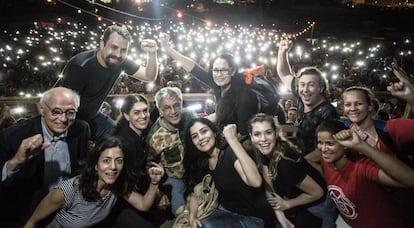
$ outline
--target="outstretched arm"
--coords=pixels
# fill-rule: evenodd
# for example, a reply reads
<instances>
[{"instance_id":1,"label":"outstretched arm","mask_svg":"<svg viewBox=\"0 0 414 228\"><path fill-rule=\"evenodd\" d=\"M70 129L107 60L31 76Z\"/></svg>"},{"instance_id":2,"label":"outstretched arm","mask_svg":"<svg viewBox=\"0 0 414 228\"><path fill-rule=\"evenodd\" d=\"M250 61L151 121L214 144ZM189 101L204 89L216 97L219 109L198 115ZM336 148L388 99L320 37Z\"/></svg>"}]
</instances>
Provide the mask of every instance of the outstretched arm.
<instances>
[{"instance_id":1,"label":"outstretched arm","mask_svg":"<svg viewBox=\"0 0 414 228\"><path fill-rule=\"evenodd\" d=\"M142 211L146 211L149 210L153 203L156 197L158 189L159 182L164 174L164 170L162 166L158 164L154 163L152 163L153 167L149 168L148 172L151 179L151 182L148 189L147 188L147 192L143 195L137 192L132 192L128 195L124 196L124 199L128 201L131 205L137 209Z\"/></svg>"},{"instance_id":2,"label":"outstretched arm","mask_svg":"<svg viewBox=\"0 0 414 228\"><path fill-rule=\"evenodd\" d=\"M403 186L408 187L414 187L414 170L409 167L405 164L396 158L391 156L384 152L379 151L365 142L361 140L357 133L354 130L351 129L347 130L343 130L332 136L336 140L342 145L360 152L372 160L377 163L380 168L379 174L379 179L382 184L390 186L401 187Z\"/></svg>"},{"instance_id":3,"label":"outstretched arm","mask_svg":"<svg viewBox=\"0 0 414 228\"><path fill-rule=\"evenodd\" d=\"M164 50L166 54L175 60L179 61L181 65L187 72L191 72L195 66L196 64L193 60L186 56L185 56L174 49L169 45L170 39L170 38L169 34L163 33L161 33L160 36L160 42L161 46Z\"/></svg>"},{"instance_id":4,"label":"outstretched arm","mask_svg":"<svg viewBox=\"0 0 414 228\"><path fill-rule=\"evenodd\" d=\"M284 84L287 88L287 89L291 90L291 85L292 81L294 78L293 73L291 69L291 67L289 63L288 53L291 48L293 44L291 40L281 40L279 44L279 48L277 60L277 71L278 75Z\"/></svg>"},{"instance_id":5,"label":"outstretched arm","mask_svg":"<svg viewBox=\"0 0 414 228\"><path fill-rule=\"evenodd\" d=\"M255 163L251 157L247 153L241 144L238 140L237 135L237 126L234 124L229 124L224 127L223 132L224 136L231 148L234 152L237 158L235 163L235 167L240 176L244 182L248 185L252 187L260 187L262 184L262 179L258 169Z\"/></svg>"},{"instance_id":6,"label":"outstretched arm","mask_svg":"<svg viewBox=\"0 0 414 228\"><path fill-rule=\"evenodd\" d=\"M26 223L24 227L25 228L29 228L36 227L36 224L40 221L46 218L61 208L63 208L66 204L64 198L64 194L62 190L58 189L54 189L48 193L42 200L37 207L32 215Z\"/></svg>"},{"instance_id":7,"label":"outstretched arm","mask_svg":"<svg viewBox=\"0 0 414 228\"><path fill-rule=\"evenodd\" d=\"M141 49L147 52L147 62L145 67L141 66L136 73L131 76L135 78L144 81L154 81L156 78L158 74L158 68L157 61L158 63L157 54L157 44L155 40L147 39L141 42Z\"/></svg>"}]
</instances>

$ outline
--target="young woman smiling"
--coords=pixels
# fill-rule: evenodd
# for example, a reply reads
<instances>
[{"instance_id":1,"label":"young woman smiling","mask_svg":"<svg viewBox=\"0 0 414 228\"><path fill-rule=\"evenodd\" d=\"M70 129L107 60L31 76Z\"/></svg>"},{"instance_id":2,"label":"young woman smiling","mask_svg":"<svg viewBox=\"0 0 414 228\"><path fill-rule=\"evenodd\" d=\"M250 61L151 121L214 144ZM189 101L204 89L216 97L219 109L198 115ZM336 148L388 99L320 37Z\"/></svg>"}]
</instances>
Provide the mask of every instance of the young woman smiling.
<instances>
[{"instance_id":1,"label":"young woman smiling","mask_svg":"<svg viewBox=\"0 0 414 228\"><path fill-rule=\"evenodd\" d=\"M254 161L246 152L240 143L237 139L237 134L236 125L232 124L225 126L223 131L224 139L216 126L209 119L199 118L193 120L189 123L185 138L186 150L185 149L184 163L185 171L184 178L187 188L187 194L191 194L195 185L201 182L203 178L206 174L211 174L217 190L219 191L219 206L210 216L199 221L195 216L197 210L196 203L190 210L190 216L189 220L193 228L200 224L203 227L242 227L246 228L259 227L275 227L275 218L272 210L270 206L266 201L265 192L262 183L262 179Z\"/></svg>"},{"instance_id":2,"label":"young woman smiling","mask_svg":"<svg viewBox=\"0 0 414 228\"><path fill-rule=\"evenodd\" d=\"M103 138L92 151L85 167L80 175L66 181L61 182L45 196L27 222L24 228L36 227L37 223L45 219L54 214L52 220L46 227L90 227L104 219L109 213L116 202L118 197L122 197L137 209L145 211L151 207L158 189L158 184L164 173L164 169L160 166L154 163L148 171L151 181L150 187L144 195L137 192L132 191L133 185L127 181L128 179L127 167L124 167L125 154L123 152L124 146L119 138L113 137Z\"/></svg>"},{"instance_id":3,"label":"young woman smiling","mask_svg":"<svg viewBox=\"0 0 414 228\"><path fill-rule=\"evenodd\" d=\"M386 153L379 151L361 139L355 130L349 129L339 120L328 120L321 123L318 127L316 131L318 139L318 148L322 154L322 159L321 163L328 187L329 195L335 203L345 222L353 228L374 227L379 228L394 227L409 227L403 225L403 215L400 209L391 198L391 196L384 186L397 187L410 187L414 186L414 171L409 167L394 157Z\"/></svg>"},{"instance_id":4,"label":"young woman smiling","mask_svg":"<svg viewBox=\"0 0 414 228\"><path fill-rule=\"evenodd\" d=\"M276 126L274 118L263 113L258 113L249 122L249 131L251 140L254 148L261 159L263 176L269 187L268 201L275 211L284 211L287 217L297 227L312 227L319 228L322 224L324 195L326 190L325 183L321 175L302 158L299 149L286 139Z\"/></svg>"}]
</instances>

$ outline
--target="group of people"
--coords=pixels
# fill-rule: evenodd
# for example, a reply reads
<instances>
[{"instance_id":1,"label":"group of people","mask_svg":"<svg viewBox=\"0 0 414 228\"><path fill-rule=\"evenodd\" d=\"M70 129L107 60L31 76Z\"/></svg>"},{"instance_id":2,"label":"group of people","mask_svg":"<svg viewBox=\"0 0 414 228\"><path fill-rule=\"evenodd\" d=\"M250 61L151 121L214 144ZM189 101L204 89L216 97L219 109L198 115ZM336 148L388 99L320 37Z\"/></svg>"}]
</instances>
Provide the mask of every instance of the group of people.
<instances>
[{"instance_id":1,"label":"group of people","mask_svg":"<svg viewBox=\"0 0 414 228\"><path fill-rule=\"evenodd\" d=\"M141 46L148 56L146 66L139 66L127 57L131 36L125 28L113 25L104 30L98 50L85 51L73 57L67 64L57 85L45 92L39 102L40 115L21 122L0 132L0 167L1 173L0 196L0 227L155 227L167 224L177 227L184 225L167 221L187 211L185 227L334 227L338 211L347 224L353 227L410 227L414 222L408 214L414 205L411 189L414 185L414 161L410 145L414 144L414 119L397 119L384 122L374 120L372 95L368 88L352 87L342 93L345 120L340 120L336 108L329 102L328 83L317 68L307 67L296 73L291 70L288 53L292 44L289 40L282 40L279 46L277 72L281 80L296 96L296 120L290 120L298 129L294 143L285 136L273 115L259 111L258 99L245 82L232 55L224 54L212 59L207 70L171 47L168 34L161 34L159 43L166 54L180 63L182 68L207 85L213 91L217 105L215 113L201 118L183 107L183 97L178 87L163 87L154 95L155 111L145 95L128 94L125 99L116 122L100 112L100 108L120 73L124 72L140 80L152 81L157 77L157 41L143 39ZM217 204L201 217L200 195L196 190L206 177L211 177L218 193ZM407 81L402 80L387 87L391 94L405 101L414 108L414 86ZM399 206L395 198L402 202Z\"/></svg>"}]
</instances>

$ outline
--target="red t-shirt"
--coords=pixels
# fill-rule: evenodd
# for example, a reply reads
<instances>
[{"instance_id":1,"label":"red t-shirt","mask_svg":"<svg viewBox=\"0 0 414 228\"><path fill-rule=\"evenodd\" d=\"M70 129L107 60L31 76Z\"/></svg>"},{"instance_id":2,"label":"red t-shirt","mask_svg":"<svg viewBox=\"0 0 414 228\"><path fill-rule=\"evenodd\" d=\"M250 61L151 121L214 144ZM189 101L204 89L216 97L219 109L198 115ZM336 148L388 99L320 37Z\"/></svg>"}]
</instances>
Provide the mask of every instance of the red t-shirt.
<instances>
[{"instance_id":1,"label":"red t-shirt","mask_svg":"<svg viewBox=\"0 0 414 228\"><path fill-rule=\"evenodd\" d=\"M380 137L379 137L376 145L374 146L379 150L385 152L393 156L406 148L414 148L414 119L397 118L399 119L393 119L386 121L385 125L387 129L388 133L394 144L396 148L390 148L384 143ZM353 123L350 126L352 129Z\"/></svg>"},{"instance_id":2,"label":"red t-shirt","mask_svg":"<svg viewBox=\"0 0 414 228\"><path fill-rule=\"evenodd\" d=\"M339 169L334 169L331 164L327 163L322 159L321 162L328 187L328 193L335 203L345 222L353 228L395 228L402 227L402 216L401 212L398 208L392 201L389 194L383 186L379 182L378 176L379 168L374 162L366 158L360 157L354 163L349 159L343 168Z\"/></svg>"}]
</instances>

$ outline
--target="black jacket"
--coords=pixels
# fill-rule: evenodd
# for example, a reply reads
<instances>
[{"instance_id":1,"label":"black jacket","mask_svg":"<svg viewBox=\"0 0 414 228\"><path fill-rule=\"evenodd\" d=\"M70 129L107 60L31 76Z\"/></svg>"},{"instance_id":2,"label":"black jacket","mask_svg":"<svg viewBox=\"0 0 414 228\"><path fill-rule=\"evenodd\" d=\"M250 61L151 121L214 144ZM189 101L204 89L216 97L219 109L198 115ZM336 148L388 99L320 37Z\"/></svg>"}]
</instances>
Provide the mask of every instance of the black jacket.
<instances>
[{"instance_id":1,"label":"black jacket","mask_svg":"<svg viewBox=\"0 0 414 228\"><path fill-rule=\"evenodd\" d=\"M45 159L43 151L37 156L36 156L29 161L12 177L0 183L0 221L9 220L17 220L26 219L26 216L30 214L42 197L47 193L48 189L42 189L43 184ZM0 132L0 175L3 175L3 165L16 154L22 141L27 138L37 134L42 134L41 116L36 116L22 122L6 129ZM71 162L71 175L74 176L78 173L80 166L80 162L85 159L88 153L88 141L90 137L90 132L88 124L81 120L75 120L74 124L69 128L66 140L68 144Z\"/></svg>"}]
</instances>

